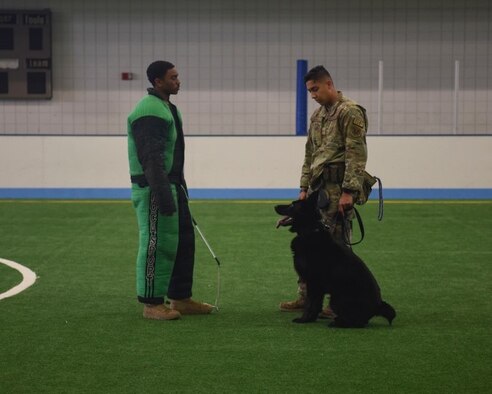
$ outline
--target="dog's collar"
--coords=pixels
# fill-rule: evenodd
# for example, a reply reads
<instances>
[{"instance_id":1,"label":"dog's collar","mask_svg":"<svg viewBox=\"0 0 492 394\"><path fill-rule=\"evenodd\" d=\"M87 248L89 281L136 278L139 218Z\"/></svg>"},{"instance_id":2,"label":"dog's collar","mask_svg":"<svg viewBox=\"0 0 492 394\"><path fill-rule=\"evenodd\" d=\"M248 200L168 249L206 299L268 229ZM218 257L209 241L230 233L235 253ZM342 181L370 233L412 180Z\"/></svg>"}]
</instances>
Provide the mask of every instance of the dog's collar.
<instances>
[{"instance_id":1,"label":"dog's collar","mask_svg":"<svg viewBox=\"0 0 492 394\"><path fill-rule=\"evenodd\" d=\"M319 222L319 226L318 231L326 231L331 232L333 231L332 226L328 225L321 220Z\"/></svg>"},{"instance_id":2,"label":"dog's collar","mask_svg":"<svg viewBox=\"0 0 492 394\"><path fill-rule=\"evenodd\" d=\"M330 227L331 226L325 224L321 219L319 222L318 220L318 226L309 233L331 232L330 233L334 230Z\"/></svg>"}]
</instances>

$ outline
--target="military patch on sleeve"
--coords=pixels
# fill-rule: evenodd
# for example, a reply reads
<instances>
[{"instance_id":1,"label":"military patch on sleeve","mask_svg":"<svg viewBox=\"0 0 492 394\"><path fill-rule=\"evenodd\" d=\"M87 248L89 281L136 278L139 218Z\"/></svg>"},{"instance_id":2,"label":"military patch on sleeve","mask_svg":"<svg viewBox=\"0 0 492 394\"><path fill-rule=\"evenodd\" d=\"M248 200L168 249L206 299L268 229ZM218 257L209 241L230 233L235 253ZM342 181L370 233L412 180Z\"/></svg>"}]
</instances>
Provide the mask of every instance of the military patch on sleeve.
<instances>
[{"instance_id":1,"label":"military patch on sleeve","mask_svg":"<svg viewBox=\"0 0 492 394\"><path fill-rule=\"evenodd\" d=\"M365 124L362 118L358 117L356 117L355 119L354 117L353 124L356 126L362 129L365 127Z\"/></svg>"}]
</instances>

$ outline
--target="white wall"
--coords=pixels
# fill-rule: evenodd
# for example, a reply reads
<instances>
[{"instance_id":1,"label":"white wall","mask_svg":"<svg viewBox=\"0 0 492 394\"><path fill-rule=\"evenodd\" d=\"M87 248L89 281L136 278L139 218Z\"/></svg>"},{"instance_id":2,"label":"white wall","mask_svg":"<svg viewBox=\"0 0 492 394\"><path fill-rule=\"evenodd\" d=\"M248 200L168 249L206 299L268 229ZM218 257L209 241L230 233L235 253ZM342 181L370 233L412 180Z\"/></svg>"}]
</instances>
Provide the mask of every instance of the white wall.
<instances>
[{"instance_id":1,"label":"white wall","mask_svg":"<svg viewBox=\"0 0 492 394\"><path fill-rule=\"evenodd\" d=\"M368 109L370 123L369 134L376 131L377 115L378 60L384 60L383 133L450 133L452 129L454 61L461 61L459 133L492 133L492 48L491 44L492 8L490 0L437 0L415 1L361 0L139 0L0 0L0 8L50 8L53 13L53 78L54 96L52 101L0 101L0 134L75 134L120 135L126 133L125 119L132 106L144 93L147 86L145 69L151 61L161 58L173 61L181 74L183 88L175 101L183 112L187 134L275 134L293 135L295 127L295 93L296 59L306 58L311 66L323 63L332 73L337 87ZM137 78L132 81L120 81L120 72L133 72ZM315 107L310 102L309 113Z\"/></svg>"},{"instance_id":2,"label":"white wall","mask_svg":"<svg viewBox=\"0 0 492 394\"><path fill-rule=\"evenodd\" d=\"M0 142L0 188L128 188L129 184L126 137L26 137L2 136ZM492 137L375 137L368 137L369 159L367 167L368 171L382 178L385 188L481 188L492 189ZM305 137L187 137L186 142L186 179L191 188L297 188L303 156Z\"/></svg>"}]
</instances>

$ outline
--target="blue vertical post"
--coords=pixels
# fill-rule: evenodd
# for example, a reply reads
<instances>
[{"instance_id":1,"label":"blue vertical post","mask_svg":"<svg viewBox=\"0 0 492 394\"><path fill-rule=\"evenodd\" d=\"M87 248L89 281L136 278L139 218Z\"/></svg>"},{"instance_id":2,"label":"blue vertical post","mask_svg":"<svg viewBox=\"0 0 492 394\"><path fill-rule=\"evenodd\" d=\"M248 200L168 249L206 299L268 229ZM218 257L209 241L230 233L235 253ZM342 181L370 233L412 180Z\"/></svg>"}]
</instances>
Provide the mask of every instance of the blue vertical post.
<instances>
[{"instance_id":1,"label":"blue vertical post","mask_svg":"<svg viewBox=\"0 0 492 394\"><path fill-rule=\"evenodd\" d=\"M308 65L307 60L297 60L297 71L296 94L296 135L307 135L307 92L304 81L304 77L307 72Z\"/></svg>"}]
</instances>

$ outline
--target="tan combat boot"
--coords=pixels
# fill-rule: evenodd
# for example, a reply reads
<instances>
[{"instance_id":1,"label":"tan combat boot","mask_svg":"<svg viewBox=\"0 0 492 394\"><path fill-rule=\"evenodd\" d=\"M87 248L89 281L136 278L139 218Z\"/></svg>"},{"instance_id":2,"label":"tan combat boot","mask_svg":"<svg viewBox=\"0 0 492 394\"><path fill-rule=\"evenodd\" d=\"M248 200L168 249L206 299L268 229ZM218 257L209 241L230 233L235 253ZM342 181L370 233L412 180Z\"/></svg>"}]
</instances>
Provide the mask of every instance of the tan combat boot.
<instances>
[{"instance_id":1,"label":"tan combat boot","mask_svg":"<svg viewBox=\"0 0 492 394\"><path fill-rule=\"evenodd\" d=\"M162 304L156 305L146 304L144 305L143 316L144 318L158 320L173 320L178 319L182 316L177 310L173 310Z\"/></svg>"},{"instance_id":2,"label":"tan combat boot","mask_svg":"<svg viewBox=\"0 0 492 394\"><path fill-rule=\"evenodd\" d=\"M280 303L279 307L280 311L287 312L298 312L303 310L305 304L307 291L306 287L306 283L300 280L298 282L298 298L293 301L284 302Z\"/></svg>"},{"instance_id":3,"label":"tan combat boot","mask_svg":"<svg viewBox=\"0 0 492 394\"><path fill-rule=\"evenodd\" d=\"M281 302L279 306L281 312L298 312L303 310L305 303L305 298L301 296L297 299L293 301Z\"/></svg>"},{"instance_id":4,"label":"tan combat boot","mask_svg":"<svg viewBox=\"0 0 492 394\"><path fill-rule=\"evenodd\" d=\"M335 319L337 316L329 306L327 306L320 312L318 317L324 319Z\"/></svg>"},{"instance_id":5,"label":"tan combat boot","mask_svg":"<svg viewBox=\"0 0 492 394\"><path fill-rule=\"evenodd\" d=\"M195 301L190 298L186 298L188 299L174 300L170 299L170 308L184 315L203 314L208 314L212 312L213 306L209 304Z\"/></svg>"}]
</instances>

